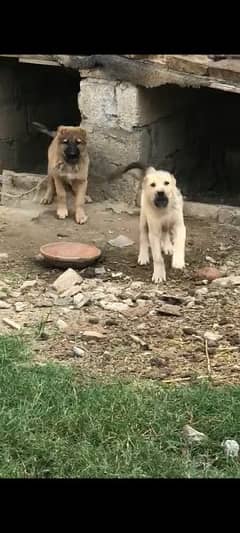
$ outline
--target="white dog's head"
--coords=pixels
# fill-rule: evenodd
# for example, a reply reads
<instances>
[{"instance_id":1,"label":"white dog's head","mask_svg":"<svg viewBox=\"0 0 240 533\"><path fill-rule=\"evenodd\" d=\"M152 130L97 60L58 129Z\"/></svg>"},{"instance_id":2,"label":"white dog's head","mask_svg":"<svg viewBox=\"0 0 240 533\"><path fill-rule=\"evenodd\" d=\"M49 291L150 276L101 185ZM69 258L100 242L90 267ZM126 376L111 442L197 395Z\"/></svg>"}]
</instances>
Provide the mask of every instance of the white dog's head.
<instances>
[{"instance_id":1,"label":"white dog's head","mask_svg":"<svg viewBox=\"0 0 240 533\"><path fill-rule=\"evenodd\" d=\"M174 176L170 173L166 171L157 170L153 167L149 167L146 172L143 182L143 187L145 198L157 208L166 208L173 195L176 190L176 180Z\"/></svg>"}]
</instances>

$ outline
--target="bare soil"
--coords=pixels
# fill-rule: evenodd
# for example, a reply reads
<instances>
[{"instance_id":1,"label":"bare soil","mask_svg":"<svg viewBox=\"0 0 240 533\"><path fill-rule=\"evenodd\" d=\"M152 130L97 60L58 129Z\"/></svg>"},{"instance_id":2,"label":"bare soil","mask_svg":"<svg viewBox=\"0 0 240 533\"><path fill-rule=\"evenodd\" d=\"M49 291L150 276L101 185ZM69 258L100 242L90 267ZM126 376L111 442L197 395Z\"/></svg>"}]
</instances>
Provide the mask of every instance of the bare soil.
<instances>
[{"instance_id":1,"label":"bare soil","mask_svg":"<svg viewBox=\"0 0 240 533\"><path fill-rule=\"evenodd\" d=\"M78 226L71 217L65 221L58 221L53 210L36 207L28 209L0 207L0 253L8 253L8 260L1 259L0 291L6 291L5 301L10 304L9 309L0 309L1 333L15 331L2 321L7 317L21 325L21 332L31 340L35 360L42 364L48 359L75 366L83 376L105 379L114 376L157 379L166 382L185 382L202 378L208 374L206 348L203 337L204 333L209 330L220 334L223 338L214 347L209 346L210 372L214 383L240 382L240 287L219 289L207 284L208 294L196 297L195 291L205 285L194 277L195 270L209 264L208 255L214 259L215 265L227 274L240 274L240 234L238 228L206 221L186 220L187 229L186 268L184 272L178 272L170 269L168 259L167 284L156 286L151 283L152 265L144 267L137 266L138 233L138 216L124 213L116 214L97 203L86 206L89 217L86 225ZM130 301L129 309L123 313L103 310L94 299L86 306L78 310L68 302L53 300L51 284L62 271L39 264L35 259L41 245L61 239L95 244L103 250L102 258L96 266L105 266L106 274L96 275L94 266L80 272L84 280L84 289L94 290L102 286L105 291L118 289L118 302ZM161 316L158 311L162 296L166 294L183 298L180 308L180 316ZM111 247L107 242L120 234L127 236L134 241L134 245L121 249ZM20 287L26 279L39 281L35 287L20 291ZM84 337L83 333L89 330L103 334L101 338L93 339ZM60 332L56 324L59 319L64 320L68 327L66 331ZM73 346L84 349L84 355L80 357L73 356ZM25 302L25 310L16 313L15 302Z\"/></svg>"}]
</instances>

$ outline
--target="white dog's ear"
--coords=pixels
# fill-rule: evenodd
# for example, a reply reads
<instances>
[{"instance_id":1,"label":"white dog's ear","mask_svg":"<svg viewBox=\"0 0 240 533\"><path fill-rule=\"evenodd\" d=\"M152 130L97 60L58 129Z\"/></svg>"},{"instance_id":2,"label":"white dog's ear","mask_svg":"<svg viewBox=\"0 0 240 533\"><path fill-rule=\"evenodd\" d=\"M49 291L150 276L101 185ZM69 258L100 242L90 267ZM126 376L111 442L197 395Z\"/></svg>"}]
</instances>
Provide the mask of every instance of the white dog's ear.
<instances>
[{"instance_id":1,"label":"white dog's ear","mask_svg":"<svg viewBox=\"0 0 240 533\"><path fill-rule=\"evenodd\" d=\"M145 176L147 176L151 174L156 172L156 169L153 167L149 167L146 169L146 173Z\"/></svg>"},{"instance_id":2,"label":"white dog's ear","mask_svg":"<svg viewBox=\"0 0 240 533\"><path fill-rule=\"evenodd\" d=\"M176 184L176 179L174 175L172 173L171 175L172 181L175 186Z\"/></svg>"}]
</instances>

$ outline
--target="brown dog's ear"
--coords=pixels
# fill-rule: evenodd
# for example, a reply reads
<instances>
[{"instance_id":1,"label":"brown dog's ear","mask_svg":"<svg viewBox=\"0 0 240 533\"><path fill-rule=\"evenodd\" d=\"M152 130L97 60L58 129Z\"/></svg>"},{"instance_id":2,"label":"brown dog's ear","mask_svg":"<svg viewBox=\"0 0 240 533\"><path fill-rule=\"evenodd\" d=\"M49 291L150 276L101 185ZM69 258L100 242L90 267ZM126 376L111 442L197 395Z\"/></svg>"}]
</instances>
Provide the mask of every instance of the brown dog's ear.
<instances>
[{"instance_id":1,"label":"brown dog's ear","mask_svg":"<svg viewBox=\"0 0 240 533\"><path fill-rule=\"evenodd\" d=\"M63 126L59 126L57 129L57 133L63 133L65 129L65 127Z\"/></svg>"},{"instance_id":2,"label":"brown dog's ear","mask_svg":"<svg viewBox=\"0 0 240 533\"><path fill-rule=\"evenodd\" d=\"M79 128L79 136L82 142L86 143L87 141L87 133L85 129L81 128Z\"/></svg>"}]
</instances>

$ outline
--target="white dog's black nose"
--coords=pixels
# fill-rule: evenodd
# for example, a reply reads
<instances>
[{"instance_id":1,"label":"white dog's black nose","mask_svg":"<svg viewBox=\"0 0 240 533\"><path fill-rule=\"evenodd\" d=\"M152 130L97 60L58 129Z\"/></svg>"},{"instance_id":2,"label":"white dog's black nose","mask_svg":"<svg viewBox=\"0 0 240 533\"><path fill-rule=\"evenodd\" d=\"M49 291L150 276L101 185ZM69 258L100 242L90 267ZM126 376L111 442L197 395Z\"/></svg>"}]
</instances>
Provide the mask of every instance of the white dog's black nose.
<instances>
[{"instance_id":1,"label":"white dog's black nose","mask_svg":"<svg viewBox=\"0 0 240 533\"><path fill-rule=\"evenodd\" d=\"M164 191L157 191L154 198L154 203L156 207L166 207L168 203L168 198L165 193Z\"/></svg>"}]
</instances>

